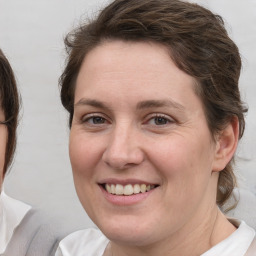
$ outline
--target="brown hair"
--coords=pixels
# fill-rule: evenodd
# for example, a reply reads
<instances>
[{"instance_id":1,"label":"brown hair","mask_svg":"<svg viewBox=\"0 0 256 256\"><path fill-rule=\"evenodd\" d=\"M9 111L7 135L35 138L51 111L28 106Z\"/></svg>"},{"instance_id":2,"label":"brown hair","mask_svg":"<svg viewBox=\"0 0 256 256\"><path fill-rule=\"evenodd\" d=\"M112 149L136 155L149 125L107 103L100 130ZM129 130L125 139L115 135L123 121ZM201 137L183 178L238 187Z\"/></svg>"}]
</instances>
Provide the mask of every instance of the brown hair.
<instances>
[{"instance_id":1,"label":"brown hair","mask_svg":"<svg viewBox=\"0 0 256 256\"><path fill-rule=\"evenodd\" d=\"M0 125L7 125L8 137L6 146L5 159L3 173L5 176L7 170L11 163L13 158L16 146L16 132L18 120L19 106L19 97L18 93L15 79L13 71L7 59L3 53L0 48L0 106L3 111L5 116L5 120L0 120Z\"/></svg>"},{"instance_id":2,"label":"brown hair","mask_svg":"<svg viewBox=\"0 0 256 256\"><path fill-rule=\"evenodd\" d=\"M221 17L196 4L175 0L116 0L103 9L94 20L90 21L68 34L65 40L68 57L66 67L60 79L62 104L70 114L69 124L71 128L74 108L74 92L78 73L84 58L88 52L104 41L117 39L127 41L149 41L162 44L169 49L171 58L180 69L195 78L198 83L196 90L203 102L209 128L213 136L223 129L226 124L236 117L239 121L240 132L239 139L243 134L245 125L244 114L247 110L241 102L238 81L240 75L241 63L240 55L237 47L228 35ZM232 168L231 162L220 173L218 187L217 203L221 205L227 200L236 184L236 180Z\"/></svg>"}]
</instances>

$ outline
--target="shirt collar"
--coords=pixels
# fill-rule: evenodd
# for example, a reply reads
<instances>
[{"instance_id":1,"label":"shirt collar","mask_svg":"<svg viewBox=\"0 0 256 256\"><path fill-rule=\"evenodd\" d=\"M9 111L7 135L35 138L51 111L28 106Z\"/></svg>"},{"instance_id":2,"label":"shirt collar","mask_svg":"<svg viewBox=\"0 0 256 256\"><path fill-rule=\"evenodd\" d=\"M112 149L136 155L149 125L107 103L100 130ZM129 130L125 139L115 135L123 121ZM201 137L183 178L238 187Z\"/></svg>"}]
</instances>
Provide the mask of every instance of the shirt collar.
<instances>
[{"instance_id":1,"label":"shirt collar","mask_svg":"<svg viewBox=\"0 0 256 256\"><path fill-rule=\"evenodd\" d=\"M21 222L25 216L31 208L31 206L8 196L2 190L0 197L0 254L4 252L9 242L10 241L15 229Z\"/></svg>"},{"instance_id":2,"label":"shirt collar","mask_svg":"<svg viewBox=\"0 0 256 256\"><path fill-rule=\"evenodd\" d=\"M227 238L221 242L210 249L210 250L200 256L211 256L220 255L224 256L237 255L244 255L248 249L251 243L255 237L255 230L247 225L244 221L242 221L232 218L228 218L228 219L233 225L237 227L237 230L234 232Z\"/></svg>"}]
</instances>

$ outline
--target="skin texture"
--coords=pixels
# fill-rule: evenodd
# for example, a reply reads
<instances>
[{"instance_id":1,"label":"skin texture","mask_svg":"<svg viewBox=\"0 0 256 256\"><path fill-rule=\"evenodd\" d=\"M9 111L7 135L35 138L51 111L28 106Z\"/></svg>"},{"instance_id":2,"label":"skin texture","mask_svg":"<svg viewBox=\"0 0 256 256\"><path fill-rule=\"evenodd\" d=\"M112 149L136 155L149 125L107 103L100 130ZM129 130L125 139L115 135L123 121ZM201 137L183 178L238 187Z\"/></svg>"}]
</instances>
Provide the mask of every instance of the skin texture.
<instances>
[{"instance_id":1,"label":"skin texture","mask_svg":"<svg viewBox=\"0 0 256 256\"><path fill-rule=\"evenodd\" d=\"M5 158L5 151L7 139L8 134L7 133L7 129L5 125L1 124L0 125L0 188L1 190L3 179L3 170ZM3 112L1 108L0 111L0 121L4 121L5 119L4 113Z\"/></svg>"},{"instance_id":2,"label":"skin texture","mask_svg":"<svg viewBox=\"0 0 256 256\"><path fill-rule=\"evenodd\" d=\"M118 41L104 43L92 50L85 58L79 73L76 85L74 115L70 136L70 156L77 193L82 204L89 216L111 241L111 254L116 255L199 255L232 233L235 229L218 210L216 203L218 172L222 170L234 153L237 142L238 125L236 120L227 125L221 134L214 140L208 128L201 100L195 93L195 80L175 66L164 47L153 43L130 43ZM106 183L146 183L159 185L139 202L128 204L125 198L122 204L116 204L106 198L104 191L99 184Z\"/></svg>"}]
</instances>

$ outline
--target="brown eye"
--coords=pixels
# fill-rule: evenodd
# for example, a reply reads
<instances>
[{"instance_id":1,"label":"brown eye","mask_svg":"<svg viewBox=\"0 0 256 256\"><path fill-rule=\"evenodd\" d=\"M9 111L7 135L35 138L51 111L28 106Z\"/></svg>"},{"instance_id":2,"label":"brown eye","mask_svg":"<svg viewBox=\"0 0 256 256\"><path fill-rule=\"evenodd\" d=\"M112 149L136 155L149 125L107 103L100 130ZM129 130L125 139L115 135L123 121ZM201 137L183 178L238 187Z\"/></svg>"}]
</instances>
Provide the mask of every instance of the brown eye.
<instances>
[{"instance_id":1,"label":"brown eye","mask_svg":"<svg viewBox=\"0 0 256 256\"><path fill-rule=\"evenodd\" d=\"M158 113L150 115L150 117L148 118L146 123L151 126L165 126L171 124L175 122L174 119L173 120L170 116L163 114Z\"/></svg>"},{"instance_id":2,"label":"brown eye","mask_svg":"<svg viewBox=\"0 0 256 256\"><path fill-rule=\"evenodd\" d=\"M103 116L94 115L90 115L85 117L84 117L82 121L82 123L86 123L90 125L98 125L105 124L107 122L106 118L102 117Z\"/></svg>"},{"instance_id":3,"label":"brown eye","mask_svg":"<svg viewBox=\"0 0 256 256\"><path fill-rule=\"evenodd\" d=\"M102 117L98 116L90 118L92 123L95 124L102 124L106 122L106 119Z\"/></svg>"},{"instance_id":4,"label":"brown eye","mask_svg":"<svg viewBox=\"0 0 256 256\"><path fill-rule=\"evenodd\" d=\"M155 117L154 120L155 124L158 125L164 125L168 123L169 122L166 118L162 117Z\"/></svg>"}]
</instances>

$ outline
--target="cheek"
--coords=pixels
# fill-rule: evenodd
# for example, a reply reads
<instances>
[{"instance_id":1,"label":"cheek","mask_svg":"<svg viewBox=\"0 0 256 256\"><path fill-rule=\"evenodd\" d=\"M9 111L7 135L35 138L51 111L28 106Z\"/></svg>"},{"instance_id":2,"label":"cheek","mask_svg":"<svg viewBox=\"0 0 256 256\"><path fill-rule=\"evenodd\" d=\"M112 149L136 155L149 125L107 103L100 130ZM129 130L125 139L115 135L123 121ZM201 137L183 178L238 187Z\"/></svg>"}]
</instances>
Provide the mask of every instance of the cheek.
<instances>
[{"instance_id":1,"label":"cheek","mask_svg":"<svg viewBox=\"0 0 256 256\"><path fill-rule=\"evenodd\" d=\"M95 190L95 167L98 163L99 159L99 153L97 143L91 143L89 138L88 140L83 134L79 134L78 132L74 133L71 131L70 135L69 150L70 159L72 167L74 182L76 191L79 198L82 204L86 211L90 213L94 206L93 202L97 201L95 198L94 188Z\"/></svg>"},{"instance_id":2,"label":"cheek","mask_svg":"<svg viewBox=\"0 0 256 256\"><path fill-rule=\"evenodd\" d=\"M71 132L70 137L69 148L69 152L74 178L80 179L82 177L81 182L90 182L94 172L95 167L100 163L103 149L102 148L102 141L92 136L84 136L84 134L77 132Z\"/></svg>"},{"instance_id":3,"label":"cheek","mask_svg":"<svg viewBox=\"0 0 256 256\"><path fill-rule=\"evenodd\" d=\"M185 191L196 190L202 188L207 181L211 177L213 158L213 150L210 143L202 141L202 139L194 139L188 138L180 137L177 139L173 139L168 142L159 144L159 147L153 146L154 150L151 155L155 166L162 175L168 188L167 189L173 190L173 193L181 193L181 190Z\"/></svg>"},{"instance_id":4,"label":"cheek","mask_svg":"<svg viewBox=\"0 0 256 256\"><path fill-rule=\"evenodd\" d=\"M163 211L170 214L173 218L177 220L189 218L202 202L204 197L208 192L208 187L211 180L211 169L212 157L209 148L205 147L203 143L193 143L186 140L180 140L175 142L174 141L168 145L162 146L162 150L154 150L154 164L157 168L158 172L162 177L164 194L161 205ZM182 211L184 215L180 216Z\"/></svg>"}]
</instances>

